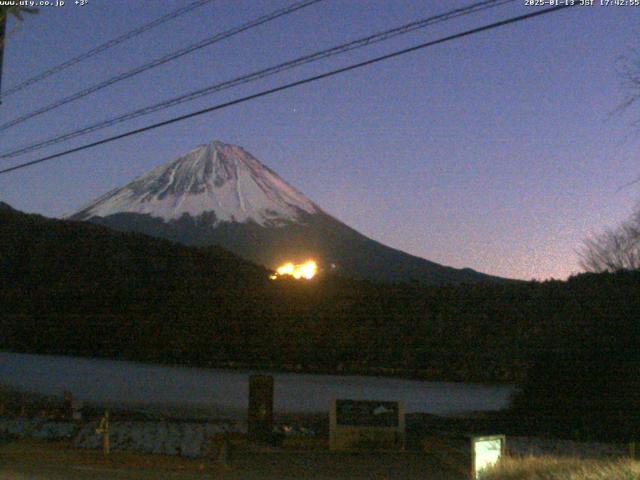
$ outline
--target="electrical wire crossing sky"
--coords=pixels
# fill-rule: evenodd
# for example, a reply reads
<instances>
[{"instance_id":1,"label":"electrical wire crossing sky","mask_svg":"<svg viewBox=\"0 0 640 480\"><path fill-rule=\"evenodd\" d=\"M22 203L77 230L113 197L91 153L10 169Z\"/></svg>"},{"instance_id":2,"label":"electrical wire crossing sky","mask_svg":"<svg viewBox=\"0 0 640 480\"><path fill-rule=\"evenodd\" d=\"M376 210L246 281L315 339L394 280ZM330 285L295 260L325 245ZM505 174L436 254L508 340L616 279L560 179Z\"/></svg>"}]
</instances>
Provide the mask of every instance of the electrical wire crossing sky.
<instances>
[{"instance_id":1,"label":"electrical wire crossing sky","mask_svg":"<svg viewBox=\"0 0 640 480\"><path fill-rule=\"evenodd\" d=\"M300 80L256 93L197 111L107 138L88 144L0 170L0 174L7 173L68 155L74 153L142 133L181 121L259 98L263 96L274 94L295 87L327 78L359 68L367 67L376 63L387 60L419 50L481 32L537 17L541 15L554 13L569 7L563 6L561 7L551 7L547 9L511 18L462 32L378 57ZM163 107L170 106L175 100L164 103ZM6 154L0 158L14 156L11 154ZM68 138L67 134L59 139ZM178 100L183 100L182 96Z\"/></svg>"},{"instance_id":2,"label":"electrical wire crossing sky","mask_svg":"<svg viewBox=\"0 0 640 480\"><path fill-rule=\"evenodd\" d=\"M327 49L316 52L245 75L194 91L106 120L51 138L30 144L13 151L0 154L0 159L13 157L59 143L75 137L106 128L122 122L143 116L226 89L257 80L333 56L341 54L401 35L408 33L419 28L424 28L437 23L451 20L463 15L467 15L515 1L516 0L486 0L461 8L452 10L442 14L433 16L370 35ZM526 14L527 18L544 13L544 10Z\"/></svg>"},{"instance_id":3,"label":"electrical wire crossing sky","mask_svg":"<svg viewBox=\"0 0 640 480\"><path fill-rule=\"evenodd\" d=\"M45 79L93 56L101 53L113 47L138 36L168 21L172 20L214 0L198 0L180 8L122 35L119 36L48 69L22 81L16 85L0 93L0 98L8 96L20 91L27 87Z\"/></svg>"}]
</instances>

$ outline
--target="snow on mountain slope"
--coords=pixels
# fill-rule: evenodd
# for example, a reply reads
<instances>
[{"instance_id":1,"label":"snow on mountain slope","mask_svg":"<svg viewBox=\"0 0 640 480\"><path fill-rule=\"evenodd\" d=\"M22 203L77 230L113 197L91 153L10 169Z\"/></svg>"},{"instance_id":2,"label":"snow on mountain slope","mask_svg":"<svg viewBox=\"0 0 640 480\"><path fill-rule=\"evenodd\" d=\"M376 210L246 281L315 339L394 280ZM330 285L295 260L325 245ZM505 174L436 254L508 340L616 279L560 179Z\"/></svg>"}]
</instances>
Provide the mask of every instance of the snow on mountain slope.
<instances>
[{"instance_id":1,"label":"snow on mountain slope","mask_svg":"<svg viewBox=\"0 0 640 480\"><path fill-rule=\"evenodd\" d=\"M394 282L414 280L429 285L500 280L469 269L454 269L393 249L365 236L323 211L241 147L214 141L150 171L123 187L110 192L65 218L73 220L88 221L122 231L132 231L192 246L218 245L247 260L274 269L288 262L296 264L314 260L321 269L330 267L334 272L342 275Z\"/></svg>"},{"instance_id":2,"label":"snow on mountain slope","mask_svg":"<svg viewBox=\"0 0 640 480\"><path fill-rule=\"evenodd\" d=\"M215 215L212 225L228 222L242 223L252 221L263 226L272 226L298 220L302 213L312 214L322 212L318 207L241 147L214 141L207 145L202 145L185 155L152 170L123 187L109 192L68 217L83 221L95 217L105 217L119 213L132 213L145 214L167 221L178 220L185 214L194 218L212 211Z\"/></svg>"}]
</instances>

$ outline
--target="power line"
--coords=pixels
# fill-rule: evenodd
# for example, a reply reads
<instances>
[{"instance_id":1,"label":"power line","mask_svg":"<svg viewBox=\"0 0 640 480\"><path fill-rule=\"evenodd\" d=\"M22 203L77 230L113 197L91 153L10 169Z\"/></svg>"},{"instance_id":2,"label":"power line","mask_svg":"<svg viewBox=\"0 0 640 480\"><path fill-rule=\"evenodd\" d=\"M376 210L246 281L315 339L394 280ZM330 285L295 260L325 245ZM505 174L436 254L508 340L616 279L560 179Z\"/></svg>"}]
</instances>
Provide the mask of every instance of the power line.
<instances>
[{"instance_id":1,"label":"power line","mask_svg":"<svg viewBox=\"0 0 640 480\"><path fill-rule=\"evenodd\" d=\"M411 47L400 50L341 68L269 89L250 95L170 119L81 146L31 161L0 170L0 175L64 156L151 130L228 107L292 88L368 66L393 58L433 46L479 33L547 14L556 12L573 6L571 3L559 6L552 7L489 24Z\"/></svg>"},{"instance_id":2,"label":"power line","mask_svg":"<svg viewBox=\"0 0 640 480\"><path fill-rule=\"evenodd\" d=\"M197 0L188 5L178 9L124 34L53 67L23 81L0 94L1 99L20 91L27 87L47 78L89 58L94 56L135 37L160 25L198 8L215 0Z\"/></svg>"},{"instance_id":3,"label":"power line","mask_svg":"<svg viewBox=\"0 0 640 480\"><path fill-rule=\"evenodd\" d=\"M117 75L111 78L68 96L39 109L20 116L10 121L0 125L0 131L4 131L13 126L69 103L89 95L114 84L174 60L188 54L240 33L319 2L324 0L302 0L290 6L277 10L234 28L215 35L197 43L163 56L143 65Z\"/></svg>"},{"instance_id":4,"label":"power line","mask_svg":"<svg viewBox=\"0 0 640 480\"><path fill-rule=\"evenodd\" d=\"M443 22L515 1L516 0L485 0L471 5L453 10L370 35L356 40L300 57L286 62L201 89L124 114L114 118L98 122L89 126L25 146L13 151L1 154L0 159L12 158L23 154L50 146L130 120L153 113L224 90L258 80L307 64L370 45L435 24Z\"/></svg>"}]
</instances>

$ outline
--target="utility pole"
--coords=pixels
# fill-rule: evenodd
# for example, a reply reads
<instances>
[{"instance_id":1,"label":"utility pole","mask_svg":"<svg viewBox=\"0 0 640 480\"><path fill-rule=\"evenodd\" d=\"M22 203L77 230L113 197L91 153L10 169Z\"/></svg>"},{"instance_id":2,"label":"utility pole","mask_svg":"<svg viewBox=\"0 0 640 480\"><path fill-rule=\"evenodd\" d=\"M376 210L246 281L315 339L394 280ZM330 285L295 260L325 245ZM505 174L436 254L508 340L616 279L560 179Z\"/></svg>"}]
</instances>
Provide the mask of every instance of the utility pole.
<instances>
[{"instance_id":1,"label":"utility pole","mask_svg":"<svg viewBox=\"0 0 640 480\"><path fill-rule=\"evenodd\" d=\"M10 13L19 21L23 21L22 13L36 14L40 11L36 8L25 7L19 6L4 6L0 8L0 105L2 102L1 92L3 64L3 57L5 44L7 37L6 27L8 18Z\"/></svg>"},{"instance_id":2,"label":"utility pole","mask_svg":"<svg viewBox=\"0 0 640 480\"><path fill-rule=\"evenodd\" d=\"M0 19L0 94L1 96L2 75L3 57L5 40L5 36L7 17L8 17L7 12L2 12L4 13L0 13L2 16ZM0 96L0 104L2 103L2 99Z\"/></svg>"}]
</instances>

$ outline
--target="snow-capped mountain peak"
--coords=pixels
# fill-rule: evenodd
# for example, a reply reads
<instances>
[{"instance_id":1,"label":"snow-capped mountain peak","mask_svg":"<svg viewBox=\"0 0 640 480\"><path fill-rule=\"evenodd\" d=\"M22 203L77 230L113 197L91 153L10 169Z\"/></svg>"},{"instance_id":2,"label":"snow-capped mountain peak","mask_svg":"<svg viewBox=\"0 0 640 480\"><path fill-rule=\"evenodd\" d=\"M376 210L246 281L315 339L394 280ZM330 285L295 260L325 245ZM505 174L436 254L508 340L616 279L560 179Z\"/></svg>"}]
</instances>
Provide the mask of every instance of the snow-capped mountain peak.
<instances>
[{"instance_id":1,"label":"snow-capped mountain peak","mask_svg":"<svg viewBox=\"0 0 640 480\"><path fill-rule=\"evenodd\" d=\"M241 147L214 141L205 145L201 145L184 155L164 165L157 167L123 187L109 192L68 217L84 221L94 217L105 217L120 213L133 213L149 215L167 221L176 220L185 215L194 217L213 212L215 216L214 225L224 222L254 222L260 225L275 225L298 221L301 215L319 213L320 209L316 205Z\"/></svg>"},{"instance_id":2,"label":"snow-capped mountain peak","mask_svg":"<svg viewBox=\"0 0 640 480\"><path fill-rule=\"evenodd\" d=\"M322 210L241 147L216 141L198 147L182 156L143 175L121 188L109 192L68 217L73 220L84 220L121 231L135 232L161 238L191 246L220 246L248 260L275 270L284 265L313 264L321 271L330 271L336 274L396 282L415 280L424 284L469 283L494 280L493 278L472 270L446 267L383 245L363 235Z\"/></svg>"}]
</instances>

